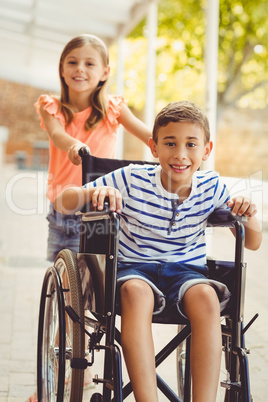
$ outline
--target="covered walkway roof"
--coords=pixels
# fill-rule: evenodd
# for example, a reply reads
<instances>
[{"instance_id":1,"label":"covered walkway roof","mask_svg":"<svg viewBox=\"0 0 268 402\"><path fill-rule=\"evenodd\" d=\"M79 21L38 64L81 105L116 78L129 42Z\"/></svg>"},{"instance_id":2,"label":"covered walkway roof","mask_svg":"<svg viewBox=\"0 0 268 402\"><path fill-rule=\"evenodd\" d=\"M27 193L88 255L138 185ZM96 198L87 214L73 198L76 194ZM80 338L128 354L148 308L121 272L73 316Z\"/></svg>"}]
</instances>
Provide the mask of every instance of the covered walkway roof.
<instances>
[{"instance_id":1,"label":"covered walkway roof","mask_svg":"<svg viewBox=\"0 0 268 402\"><path fill-rule=\"evenodd\" d=\"M0 49L1 53L0 72L0 78L11 81L29 85L39 88L54 91L59 89L58 67L59 57L64 46L72 37L82 33L90 33L99 36L108 46L117 40L118 44L117 77L117 93L124 93L124 63L123 38L130 33L133 29L144 17L148 17L148 42L146 84L145 121L150 128L153 123L155 112L155 79L157 20L157 4L160 0L4 0L0 0ZM206 87L206 109L210 122L212 137L213 142L216 130L217 65L218 39L219 1L207 0L206 76L208 77ZM213 151L206 168L214 167L214 151ZM119 146L118 157L122 152Z\"/></svg>"},{"instance_id":2,"label":"covered walkway roof","mask_svg":"<svg viewBox=\"0 0 268 402\"><path fill-rule=\"evenodd\" d=\"M0 78L8 80L31 85L42 88L55 89L56 82L58 82L57 69L59 56L65 44L73 37L82 33L92 33L103 39L108 46L119 38L128 35L138 23L146 16L150 4L159 0L38 0L0 0L0 47L1 51Z\"/></svg>"}]
</instances>

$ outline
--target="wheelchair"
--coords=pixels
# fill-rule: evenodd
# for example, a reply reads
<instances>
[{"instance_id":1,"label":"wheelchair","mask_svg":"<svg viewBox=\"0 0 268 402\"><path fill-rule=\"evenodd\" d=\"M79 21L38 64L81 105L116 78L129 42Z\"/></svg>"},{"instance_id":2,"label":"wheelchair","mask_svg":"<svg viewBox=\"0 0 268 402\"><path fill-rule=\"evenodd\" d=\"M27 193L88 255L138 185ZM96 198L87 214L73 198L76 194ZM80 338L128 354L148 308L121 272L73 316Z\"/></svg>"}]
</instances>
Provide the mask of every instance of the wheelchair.
<instances>
[{"instance_id":1,"label":"wheelchair","mask_svg":"<svg viewBox=\"0 0 268 402\"><path fill-rule=\"evenodd\" d=\"M115 300L116 295L117 253L119 234L119 214L109 211L109 205L105 204L104 211L94 211L88 204L81 210L81 236L79 253L75 254L65 249L59 253L52 267L48 268L44 277L40 301L37 350L37 379L38 401L62 401L81 402L83 398L83 388L84 370L89 366L94 366L96 352L102 352L103 360L103 378L96 376L92 381L101 385L102 392L94 392L90 400L107 402L112 401L121 402L132 392L131 383L123 385L120 343L120 332L115 324L117 310ZM258 315L254 316L247 325L244 325L244 311L246 264L243 259L244 239L244 227L240 218L235 218L227 211L215 212L209 218L208 226L233 227L236 232L234 261L221 261L209 258L207 262L209 269L209 278L215 279L227 285L232 295L228 304L221 314L222 324L222 370L219 388L220 400L227 402L253 402L250 390L248 355L249 351L245 345L245 334ZM178 388L176 393L157 373L157 385L168 401L191 402L191 370L190 363L191 329L189 322L185 319L171 316L164 312L153 317L153 323L177 325L178 330L175 336L155 357L155 364L157 368L172 352L176 352ZM86 149L81 149L83 183L91 181L102 175L130 163L145 163L140 161L127 161L97 158L89 155ZM85 345L85 332L88 337L88 345Z\"/></svg>"}]
</instances>

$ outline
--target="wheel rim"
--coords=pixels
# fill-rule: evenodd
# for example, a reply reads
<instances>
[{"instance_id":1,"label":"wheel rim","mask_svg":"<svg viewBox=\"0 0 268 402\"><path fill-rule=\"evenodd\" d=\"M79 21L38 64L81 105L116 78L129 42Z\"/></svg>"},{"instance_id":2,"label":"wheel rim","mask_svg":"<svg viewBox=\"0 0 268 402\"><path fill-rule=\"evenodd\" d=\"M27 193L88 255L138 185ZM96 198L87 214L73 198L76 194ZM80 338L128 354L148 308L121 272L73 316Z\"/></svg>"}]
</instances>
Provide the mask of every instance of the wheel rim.
<instances>
[{"instance_id":1,"label":"wheel rim","mask_svg":"<svg viewBox=\"0 0 268 402\"><path fill-rule=\"evenodd\" d=\"M44 359L44 367L43 365L44 373L43 377L44 379L44 394L45 400L53 401L57 392L57 376L59 367L58 363L59 343L57 339L58 327L58 319L57 298L55 290L50 289L51 296L47 300L48 306L45 311L45 316L46 324L44 330L43 355ZM52 282L49 287L52 288L53 284Z\"/></svg>"},{"instance_id":2,"label":"wheel rim","mask_svg":"<svg viewBox=\"0 0 268 402\"><path fill-rule=\"evenodd\" d=\"M65 347L65 378L64 397L64 401L69 401L71 396L72 382L72 375L71 360L73 356L73 322L65 311L65 323L66 327L65 342L66 342ZM60 275L62 283L64 302L64 306L72 305L70 286L68 273L66 263L62 258L57 261L56 267Z\"/></svg>"},{"instance_id":3,"label":"wheel rim","mask_svg":"<svg viewBox=\"0 0 268 402\"><path fill-rule=\"evenodd\" d=\"M46 273L43 286L40 307L39 319L38 340L38 399L53 402L62 397L64 385L63 382L63 376L65 369L65 362L60 351L64 349L65 345L65 340L62 328L64 328L64 322L63 301L61 289L59 285L59 279L56 271L51 268Z\"/></svg>"},{"instance_id":4,"label":"wheel rim","mask_svg":"<svg viewBox=\"0 0 268 402\"><path fill-rule=\"evenodd\" d=\"M79 325L73 323L68 314L65 311L65 350L64 354L65 362L64 398L63 401L82 401L83 389L83 383L84 371L77 369L73 370L71 367L71 361L72 357L80 357L84 358L85 352L84 340L85 338ZM64 303L65 306L70 305L80 317L83 323L84 313L82 301L82 294L80 277L76 262L76 258L73 253L68 250L62 250L59 254L55 262L55 267L61 279L63 293Z\"/></svg>"},{"instance_id":5,"label":"wheel rim","mask_svg":"<svg viewBox=\"0 0 268 402\"><path fill-rule=\"evenodd\" d=\"M70 401L81 402L83 394L83 381L84 371L79 369L71 369L71 363L72 357L80 358L85 356L84 333L78 324L74 324L65 311L65 305L71 305L80 317L83 325L84 319L84 315L80 277L75 258L73 254L68 250L63 250L58 256L53 267L48 269L45 276L41 295L39 315L38 338L38 355L37 375L38 401L55 402Z\"/></svg>"},{"instance_id":6,"label":"wheel rim","mask_svg":"<svg viewBox=\"0 0 268 402\"><path fill-rule=\"evenodd\" d=\"M221 382L230 380L230 374L229 376L230 366L230 339L227 337L223 337L223 346L222 353L220 374L219 383L217 394L215 402L229 402L229 390L221 386ZM184 393L186 362L186 345L186 339L178 346L177 351L177 370L178 390L178 394L181 399L184 400ZM183 329L183 325L178 325L178 333Z\"/></svg>"}]
</instances>

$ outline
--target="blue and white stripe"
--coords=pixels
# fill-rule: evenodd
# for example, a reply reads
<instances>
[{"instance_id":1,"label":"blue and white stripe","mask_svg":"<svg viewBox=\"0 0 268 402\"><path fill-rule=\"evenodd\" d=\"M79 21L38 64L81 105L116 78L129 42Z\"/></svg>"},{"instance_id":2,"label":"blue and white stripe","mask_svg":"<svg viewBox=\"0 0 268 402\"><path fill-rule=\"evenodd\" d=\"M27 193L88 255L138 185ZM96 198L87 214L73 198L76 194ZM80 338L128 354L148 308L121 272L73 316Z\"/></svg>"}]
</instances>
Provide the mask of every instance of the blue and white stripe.
<instances>
[{"instance_id":1,"label":"blue and white stripe","mask_svg":"<svg viewBox=\"0 0 268 402\"><path fill-rule=\"evenodd\" d=\"M85 186L96 186L103 185L117 188L121 192L123 199L123 207L120 222L119 261L124 262L172 262L176 261L187 264L198 265L205 265L206 259L205 231L208 216L217 208L227 208L226 203L229 197L226 187L221 181L217 172L211 171L198 171L193 175L191 195L179 205L178 194L166 192L161 183L161 166L142 165L129 165L129 166L115 171Z\"/></svg>"}]
</instances>

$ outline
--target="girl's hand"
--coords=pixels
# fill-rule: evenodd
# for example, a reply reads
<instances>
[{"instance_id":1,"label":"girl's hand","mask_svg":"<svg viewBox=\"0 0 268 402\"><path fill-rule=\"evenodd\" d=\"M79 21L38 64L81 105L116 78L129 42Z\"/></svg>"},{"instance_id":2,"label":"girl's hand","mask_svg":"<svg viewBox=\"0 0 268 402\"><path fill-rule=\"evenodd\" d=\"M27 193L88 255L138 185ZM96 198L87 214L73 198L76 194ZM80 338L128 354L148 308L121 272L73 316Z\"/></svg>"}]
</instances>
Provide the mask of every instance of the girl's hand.
<instances>
[{"instance_id":1,"label":"girl's hand","mask_svg":"<svg viewBox=\"0 0 268 402\"><path fill-rule=\"evenodd\" d=\"M256 205L252 203L252 202L249 198L242 196L238 196L231 199L227 202L227 206L232 209L232 214L235 215L242 216L242 215L250 218L257 214L257 210Z\"/></svg>"},{"instance_id":2,"label":"girl's hand","mask_svg":"<svg viewBox=\"0 0 268 402\"><path fill-rule=\"evenodd\" d=\"M79 154L79 150L83 147L87 147L88 149L87 145L86 145L82 143L76 143L72 145L71 145L68 151L68 156L71 161L74 165L78 165L82 163L82 160Z\"/></svg>"},{"instance_id":3,"label":"girl's hand","mask_svg":"<svg viewBox=\"0 0 268 402\"><path fill-rule=\"evenodd\" d=\"M94 188L91 189L91 201L94 207L95 207L99 210L103 209L104 202L107 197L109 198L110 208L111 211L115 211L118 213L120 213L122 209L122 196L120 192L116 189L112 187L102 186Z\"/></svg>"}]
</instances>

